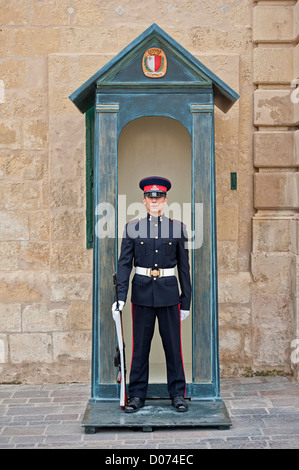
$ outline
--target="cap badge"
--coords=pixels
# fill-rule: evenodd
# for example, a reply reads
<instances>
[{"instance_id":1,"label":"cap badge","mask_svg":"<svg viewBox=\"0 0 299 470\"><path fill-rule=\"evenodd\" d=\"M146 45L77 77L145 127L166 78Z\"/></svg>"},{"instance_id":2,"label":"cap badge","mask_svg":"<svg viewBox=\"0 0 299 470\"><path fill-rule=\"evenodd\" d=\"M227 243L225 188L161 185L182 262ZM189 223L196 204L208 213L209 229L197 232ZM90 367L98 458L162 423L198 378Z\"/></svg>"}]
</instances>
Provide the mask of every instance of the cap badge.
<instances>
[{"instance_id":1,"label":"cap badge","mask_svg":"<svg viewBox=\"0 0 299 470\"><path fill-rule=\"evenodd\" d=\"M159 78L163 77L166 73L167 69L167 59L165 54L163 50L156 47L154 47L149 49L144 53L142 62L142 66L144 74L148 77L153 78Z\"/></svg>"}]
</instances>

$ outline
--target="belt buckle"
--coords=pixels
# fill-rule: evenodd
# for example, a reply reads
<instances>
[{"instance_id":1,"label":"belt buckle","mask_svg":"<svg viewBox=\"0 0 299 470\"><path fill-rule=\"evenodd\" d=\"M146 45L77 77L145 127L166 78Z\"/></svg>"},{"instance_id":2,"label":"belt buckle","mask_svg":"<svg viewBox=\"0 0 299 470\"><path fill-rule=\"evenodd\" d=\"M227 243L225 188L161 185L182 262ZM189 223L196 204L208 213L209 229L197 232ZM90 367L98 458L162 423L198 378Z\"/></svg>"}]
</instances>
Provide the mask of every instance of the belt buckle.
<instances>
[{"instance_id":1,"label":"belt buckle","mask_svg":"<svg viewBox=\"0 0 299 470\"><path fill-rule=\"evenodd\" d=\"M160 277L160 270L154 269L155 270L151 269L150 274L152 276L156 277Z\"/></svg>"}]
</instances>

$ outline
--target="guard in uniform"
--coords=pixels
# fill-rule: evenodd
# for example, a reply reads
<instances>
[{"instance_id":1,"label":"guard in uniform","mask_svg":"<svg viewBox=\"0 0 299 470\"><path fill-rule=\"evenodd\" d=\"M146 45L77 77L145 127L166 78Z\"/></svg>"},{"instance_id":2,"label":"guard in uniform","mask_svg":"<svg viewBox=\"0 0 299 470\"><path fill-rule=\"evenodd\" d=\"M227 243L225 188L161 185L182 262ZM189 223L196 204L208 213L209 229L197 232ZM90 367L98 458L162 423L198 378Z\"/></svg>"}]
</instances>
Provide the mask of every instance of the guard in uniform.
<instances>
[{"instance_id":1,"label":"guard in uniform","mask_svg":"<svg viewBox=\"0 0 299 470\"><path fill-rule=\"evenodd\" d=\"M166 358L168 391L174 407L177 411L183 412L188 410L188 406L184 398L186 386L181 345L181 321L187 317L189 313L191 298L191 288L186 231L185 225L178 221L166 217L163 213L164 204L167 203L167 192L171 187L171 183L168 179L154 176L142 179L139 184L144 193L143 202L147 209L147 218L130 221L125 227L118 264L118 283L119 311L123 308L126 301L130 275L134 262L135 274L132 281L132 292L131 296L132 308L133 350L131 364L129 387L129 399L125 407L125 412L130 413L138 411L144 404L147 392L149 371L149 356L156 318L158 318L159 329ZM181 292L180 294L178 284L174 269L177 266ZM114 316L118 308L115 301L111 309Z\"/></svg>"}]
</instances>

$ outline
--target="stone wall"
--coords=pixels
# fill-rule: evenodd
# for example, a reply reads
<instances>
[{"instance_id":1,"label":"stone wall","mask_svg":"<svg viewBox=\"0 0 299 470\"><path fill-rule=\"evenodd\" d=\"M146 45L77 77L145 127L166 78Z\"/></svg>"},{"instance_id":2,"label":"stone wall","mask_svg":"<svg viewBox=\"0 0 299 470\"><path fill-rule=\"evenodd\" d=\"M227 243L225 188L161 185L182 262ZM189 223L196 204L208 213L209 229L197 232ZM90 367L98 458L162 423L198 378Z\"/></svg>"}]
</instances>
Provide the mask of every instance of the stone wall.
<instances>
[{"instance_id":1,"label":"stone wall","mask_svg":"<svg viewBox=\"0 0 299 470\"><path fill-rule=\"evenodd\" d=\"M299 83L298 54L299 29L298 28L299 2L269 2L256 2L253 11L253 81L256 87L254 94L254 164L255 168L254 183L254 205L256 212L253 218L252 270L253 282L252 286L253 364L256 368L294 369L296 375L295 366L290 360L292 339L298 338L298 290L297 286L298 272L297 268L298 252L298 150L297 146L299 117L295 86Z\"/></svg>"},{"instance_id":2,"label":"stone wall","mask_svg":"<svg viewBox=\"0 0 299 470\"><path fill-rule=\"evenodd\" d=\"M67 97L149 26L155 22L240 94L240 99L226 115L217 110L215 117L216 139L220 343L222 375L241 374L246 368L290 370L290 341L299 336L297 315L298 205L298 109L291 100L291 81L298 76L299 1L274 1L229 0L222 2L177 0L142 2L135 0L0 0L0 42L1 46L0 87L0 381L37 383L90 380L91 337L92 250L86 250L85 229L85 141L84 118ZM230 174L234 170L238 175L238 190L230 190Z\"/></svg>"}]
</instances>

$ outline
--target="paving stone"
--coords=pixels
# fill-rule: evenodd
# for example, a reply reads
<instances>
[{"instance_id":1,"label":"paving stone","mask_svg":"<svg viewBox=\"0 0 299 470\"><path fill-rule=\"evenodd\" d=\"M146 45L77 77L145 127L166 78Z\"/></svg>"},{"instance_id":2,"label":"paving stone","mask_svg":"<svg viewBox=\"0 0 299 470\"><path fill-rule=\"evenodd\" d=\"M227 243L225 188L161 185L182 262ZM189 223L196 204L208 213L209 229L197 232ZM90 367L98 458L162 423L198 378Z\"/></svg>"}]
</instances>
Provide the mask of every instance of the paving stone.
<instances>
[{"instance_id":1,"label":"paving stone","mask_svg":"<svg viewBox=\"0 0 299 470\"><path fill-rule=\"evenodd\" d=\"M41 427L33 426L8 426L3 429L2 435L5 436L26 435L40 435L44 433L45 427L39 426Z\"/></svg>"},{"instance_id":2,"label":"paving stone","mask_svg":"<svg viewBox=\"0 0 299 470\"><path fill-rule=\"evenodd\" d=\"M151 432L134 431L130 429L119 429L103 430L94 434L85 434L81 423L90 394L90 384L59 384L31 386L18 385L0 385L0 449L28 449L32 448L45 449L78 449L82 448L91 449L148 449L158 450L173 449L185 451L196 449L289 449L299 448L299 385L285 377L254 377L250 378L241 378L223 379L221 389L233 426L226 430L211 428L191 428L177 429L159 428Z\"/></svg>"}]
</instances>

